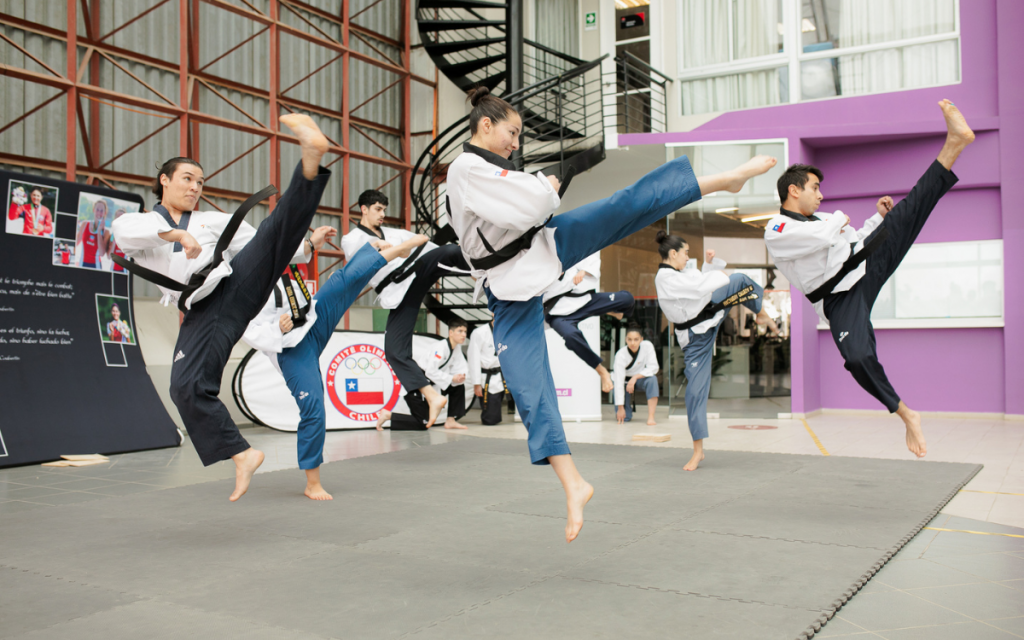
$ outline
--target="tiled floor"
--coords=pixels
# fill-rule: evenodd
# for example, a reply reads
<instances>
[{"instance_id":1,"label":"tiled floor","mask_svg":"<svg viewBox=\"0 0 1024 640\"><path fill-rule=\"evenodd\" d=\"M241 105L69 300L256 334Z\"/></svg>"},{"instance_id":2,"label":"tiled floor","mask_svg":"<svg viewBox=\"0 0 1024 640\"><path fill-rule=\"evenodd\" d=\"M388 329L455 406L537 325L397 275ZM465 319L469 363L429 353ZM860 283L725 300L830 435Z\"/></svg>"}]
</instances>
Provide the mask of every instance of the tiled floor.
<instances>
[{"instance_id":1,"label":"tiled floor","mask_svg":"<svg viewBox=\"0 0 1024 640\"><path fill-rule=\"evenodd\" d=\"M1024 424L997 420L928 419L924 423L929 449L928 460L981 463L986 466L930 525L885 566L820 632L819 637L856 637L898 640L917 638L1024 638ZM233 477L233 467L225 463L203 468L188 442L182 448L114 455L108 464L79 468L24 467L0 471L0 517L17 517L18 513ZM713 458L715 449L859 457L912 459L904 446L902 424L894 417L826 415L807 420L711 420L707 455ZM511 422L489 428L475 424L471 413L468 432L452 432L436 428L426 432L353 431L328 433L325 458L332 461L446 442L453 438L494 437L526 439L523 426ZM673 435L670 443L635 443L640 446L689 448L690 443L685 420L669 419L662 408L657 426L649 427L642 419L620 426L610 418L600 423L566 423L569 442L629 444L634 433L655 431ZM268 455L261 472L295 468L297 499L302 499L303 475L297 470L294 435L252 427L243 431L251 443ZM728 427L754 425L774 427L770 429L732 429ZM586 477L588 461L581 456L577 463Z\"/></svg>"}]
</instances>

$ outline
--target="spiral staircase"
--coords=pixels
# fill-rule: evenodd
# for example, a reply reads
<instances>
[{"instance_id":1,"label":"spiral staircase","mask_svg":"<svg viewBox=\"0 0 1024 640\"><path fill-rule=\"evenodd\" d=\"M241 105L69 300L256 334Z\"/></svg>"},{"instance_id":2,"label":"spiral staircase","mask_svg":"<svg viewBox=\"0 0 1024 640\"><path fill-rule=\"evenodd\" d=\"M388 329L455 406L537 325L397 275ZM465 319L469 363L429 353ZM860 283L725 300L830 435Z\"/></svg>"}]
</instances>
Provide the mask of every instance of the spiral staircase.
<instances>
[{"instance_id":1,"label":"spiral staircase","mask_svg":"<svg viewBox=\"0 0 1024 640\"><path fill-rule=\"evenodd\" d=\"M521 0L494 2L479 0L419 0L416 11L422 44L441 72L463 91L483 85L512 104L519 112L523 121L521 147L511 159L518 169L562 177L571 166L580 173L605 159L604 123L601 69L602 58L586 62L523 38L515 22L521 19ZM431 235L448 224L445 200L447 166L462 152L462 144L470 139L468 115L446 129L430 143L415 165L410 185L414 209L413 230ZM425 299L426 308L444 323L458 316L473 324L489 320L485 301L473 302L474 281L469 277L444 277Z\"/></svg>"}]
</instances>

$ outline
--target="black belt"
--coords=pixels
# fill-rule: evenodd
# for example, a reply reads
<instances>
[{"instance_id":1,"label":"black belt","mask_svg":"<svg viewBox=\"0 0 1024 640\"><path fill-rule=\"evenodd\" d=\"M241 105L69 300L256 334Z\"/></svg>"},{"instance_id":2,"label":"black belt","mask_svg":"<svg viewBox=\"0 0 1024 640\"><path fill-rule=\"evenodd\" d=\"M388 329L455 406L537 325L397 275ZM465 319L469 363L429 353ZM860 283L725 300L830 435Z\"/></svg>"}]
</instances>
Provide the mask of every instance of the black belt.
<instances>
[{"instance_id":1,"label":"black belt","mask_svg":"<svg viewBox=\"0 0 1024 640\"><path fill-rule=\"evenodd\" d=\"M823 299L832 292L839 282L866 260L868 256L879 248L889 236L889 229L884 224L866 241L861 251L854 253L845 261L836 274L812 292L806 295L807 299L813 304Z\"/></svg>"},{"instance_id":2,"label":"black belt","mask_svg":"<svg viewBox=\"0 0 1024 640\"><path fill-rule=\"evenodd\" d=\"M493 375L501 373L501 367L495 367L488 369L481 368L481 372L488 375Z\"/></svg>"},{"instance_id":3,"label":"black belt","mask_svg":"<svg viewBox=\"0 0 1024 640\"><path fill-rule=\"evenodd\" d=\"M281 281L289 303L293 325L297 327L303 326L306 321L306 317L310 307L311 296L296 266L292 264L289 268L291 276L287 272L281 276ZM291 285L293 276L300 289L306 303L303 307L299 307L297 298ZM274 289L275 303L275 307L282 307L282 300L280 291L275 285Z\"/></svg>"},{"instance_id":4,"label":"black belt","mask_svg":"<svg viewBox=\"0 0 1024 640\"><path fill-rule=\"evenodd\" d=\"M415 272L418 264L418 260L427 244L423 244L416 248L413 252L406 260L403 267L397 268L388 274L374 289L379 296L386 287L392 284L399 283L411 277ZM457 236L454 231L453 227L449 224L439 230L430 241L439 246L442 246L456 240Z\"/></svg>"},{"instance_id":5,"label":"black belt","mask_svg":"<svg viewBox=\"0 0 1024 640\"><path fill-rule=\"evenodd\" d=\"M758 293L753 293L756 285L749 285L740 291L717 303L710 303L693 318L683 323L675 325L677 330L685 330L712 318L720 311L728 307L734 306L746 301L759 298Z\"/></svg>"},{"instance_id":6,"label":"black belt","mask_svg":"<svg viewBox=\"0 0 1024 640\"><path fill-rule=\"evenodd\" d=\"M543 305L545 314L549 314L556 304L563 298L577 298L594 295L595 291L576 292L570 291L555 296L544 302Z\"/></svg>"},{"instance_id":7,"label":"black belt","mask_svg":"<svg viewBox=\"0 0 1024 640\"><path fill-rule=\"evenodd\" d=\"M228 247L245 216L253 207L264 199L279 192L275 186L269 185L244 201L235 211L216 244L211 263L190 277L188 284L181 283L165 275L137 264L133 259L129 261L113 254L112 261L133 274L164 288L181 292L178 302L178 308L183 312L187 311L185 304L189 297L204 284L208 276L223 260L222 254Z\"/></svg>"}]
</instances>

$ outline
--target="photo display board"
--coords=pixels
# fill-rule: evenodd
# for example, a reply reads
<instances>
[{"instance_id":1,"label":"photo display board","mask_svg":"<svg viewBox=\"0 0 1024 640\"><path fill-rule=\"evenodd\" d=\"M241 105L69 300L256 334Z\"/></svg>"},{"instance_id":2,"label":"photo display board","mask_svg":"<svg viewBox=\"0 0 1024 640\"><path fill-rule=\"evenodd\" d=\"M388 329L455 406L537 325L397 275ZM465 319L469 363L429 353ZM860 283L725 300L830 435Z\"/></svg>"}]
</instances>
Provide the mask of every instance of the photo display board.
<instances>
[{"instance_id":1,"label":"photo display board","mask_svg":"<svg viewBox=\"0 0 1024 640\"><path fill-rule=\"evenodd\" d=\"M111 255L123 255L111 239L110 228L114 218L140 211L144 204L139 195L0 170L0 192L5 198L5 233L0 233L0 407L0 467L54 460L65 454L106 454L179 445L179 432L163 405L150 379L139 347L132 303L130 276L112 262Z\"/></svg>"}]
</instances>

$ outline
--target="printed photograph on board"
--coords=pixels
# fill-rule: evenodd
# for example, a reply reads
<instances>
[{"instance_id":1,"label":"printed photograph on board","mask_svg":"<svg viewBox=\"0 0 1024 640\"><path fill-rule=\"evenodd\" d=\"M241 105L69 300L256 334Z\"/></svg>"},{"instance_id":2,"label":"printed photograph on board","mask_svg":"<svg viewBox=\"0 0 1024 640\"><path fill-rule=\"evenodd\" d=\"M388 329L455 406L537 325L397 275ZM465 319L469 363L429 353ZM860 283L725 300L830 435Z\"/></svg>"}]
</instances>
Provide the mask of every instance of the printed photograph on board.
<instances>
[{"instance_id":1,"label":"printed photograph on board","mask_svg":"<svg viewBox=\"0 0 1024 640\"><path fill-rule=\"evenodd\" d=\"M52 264L56 266L69 267L75 265L75 252L76 246L71 240L63 239L55 239L53 243L53 259Z\"/></svg>"},{"instance_id":2,"label":"printed photograph on board","mask_svg":"<svg viewBox=\"0 0 1024 640\"><path fill-rule=\"evenodd\" d=\"M85 268L109 271L119 271L110 256L115 255L123 255L112 240L111 229L113 220L124 213L138 211L140 205L129 201L83 192L79 196L76 239L75 266Z\"/></svg>"},{"instance_id":3,"label":"printed photograph on board","mask_svg":"<svg viewBox=\"0 0 1024 640\"><path fill-rule=\"evenodd\" d=\"M58 188L20 181L10 180L9 185L7 203L6 233L48 238L54 238L54 217L58 196Z\"/></svg>"},{"instance_id":4,"label":"printed photograph on board","mask_svg":"<svg viewBox=\"0 0 1024 640\"><path fill-rule=\"evenodd\" d=\"M135 345L137 340L131 323L129 301L127 297L96 294L96 300L97 314L102 342L108 342Z\"/></svg>"}]
</instances>

